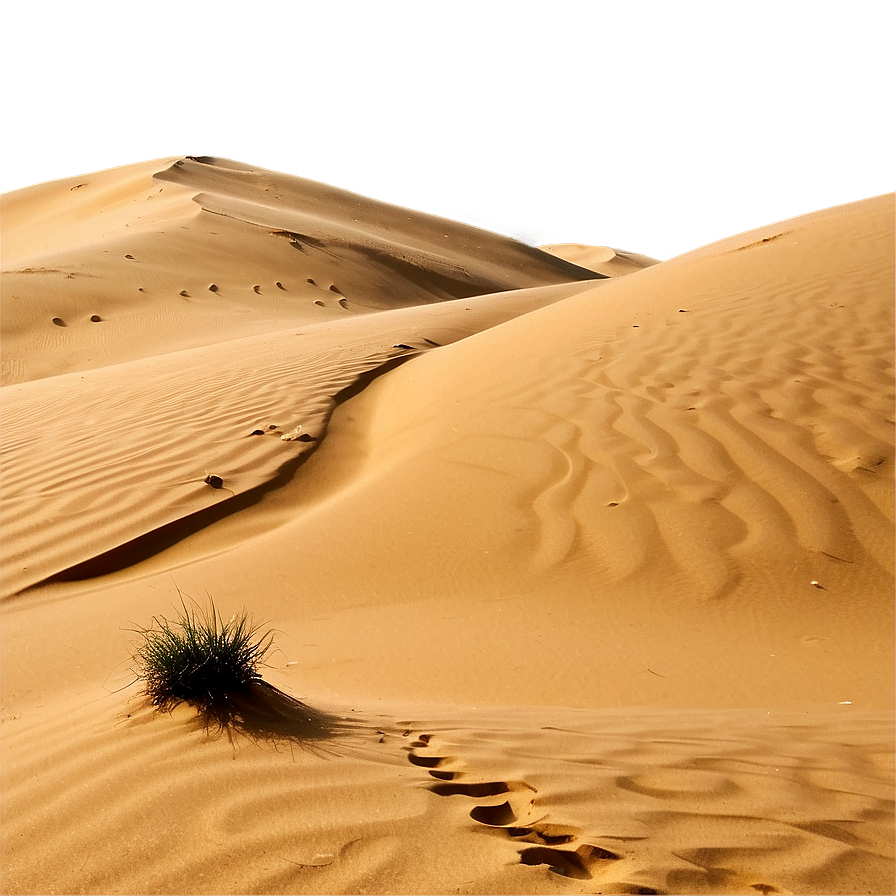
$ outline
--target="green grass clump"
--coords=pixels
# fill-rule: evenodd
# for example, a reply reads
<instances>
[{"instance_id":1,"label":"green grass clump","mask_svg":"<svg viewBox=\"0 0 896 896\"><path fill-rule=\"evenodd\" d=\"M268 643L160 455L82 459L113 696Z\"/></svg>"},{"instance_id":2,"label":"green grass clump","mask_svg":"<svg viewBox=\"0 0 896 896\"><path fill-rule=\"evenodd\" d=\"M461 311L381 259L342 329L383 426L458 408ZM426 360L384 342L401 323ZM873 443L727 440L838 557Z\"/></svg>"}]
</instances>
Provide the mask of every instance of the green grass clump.
<instances>
[{"instance_id":1,"label":"green grass clump","mask_svg":"<svg viewBox=\"0 0 896 896\"><path fill-rule=\"evenodd\" d=\"M167 711L180 702L188 702L206 714L218 715L221 706L229 701L231 694L244 690L262 677L258 668L273 642L273 633L260 634L260 626L254 625L245 609L225 622L211 602L207 608L189 607L182 599L181 609L173 620L155 616L150 627L136 630L142 640L134 652L135 674L143 681L145 693L153 705Z\"/></svg>"},{"instance_id":2,"label":"green grass clump","mask_svg":"<svg viewBox=\"0 0 896 896\"><path fill-rule=\"evenodd\" d=\"M243 735L255 741L286 742L303 746L332 738L350 729L344 720L313 708L263 680L259 668L273 643L273 633L253 624L247 612L243 610L224 621L210 599L207 609L188 605L181 594L181 606L173 620L155 616L150 627L134 629L140 640L132 655L136 679L143 682L143 692L155 708L167 712L183 701L195 707L208 733L226 733L233 743L235 734Z\"/></svg>"}]
</instances>

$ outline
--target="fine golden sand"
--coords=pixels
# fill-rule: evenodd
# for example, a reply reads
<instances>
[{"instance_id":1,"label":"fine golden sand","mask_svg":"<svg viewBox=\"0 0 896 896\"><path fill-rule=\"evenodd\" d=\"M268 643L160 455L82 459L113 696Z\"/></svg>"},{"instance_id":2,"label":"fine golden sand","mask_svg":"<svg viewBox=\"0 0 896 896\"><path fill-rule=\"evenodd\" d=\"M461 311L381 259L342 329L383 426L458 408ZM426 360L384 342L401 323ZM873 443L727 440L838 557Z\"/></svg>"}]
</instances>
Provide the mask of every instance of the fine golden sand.
<instances>
[{"instance_id":1,"label":"fine golden sand","mask_svg":"<svg viewBox=\"0 0 896 896\"><path fill-rule=\"evenodd\" d=\"M632 251L570 244L531 248L507 238L300 179L210 157L173 157L27 188L2 197L2 888L4 893L891 893L894 889L894 196L882 196L780 222L661 262ZM260 738L205 729L189 706L158 714L144 704L130 670L135 629L173 611L181 596L214 600L224 617L243 608L278 631L265 680L340 722L312 737Z\"/></svg>"}]
</instances>

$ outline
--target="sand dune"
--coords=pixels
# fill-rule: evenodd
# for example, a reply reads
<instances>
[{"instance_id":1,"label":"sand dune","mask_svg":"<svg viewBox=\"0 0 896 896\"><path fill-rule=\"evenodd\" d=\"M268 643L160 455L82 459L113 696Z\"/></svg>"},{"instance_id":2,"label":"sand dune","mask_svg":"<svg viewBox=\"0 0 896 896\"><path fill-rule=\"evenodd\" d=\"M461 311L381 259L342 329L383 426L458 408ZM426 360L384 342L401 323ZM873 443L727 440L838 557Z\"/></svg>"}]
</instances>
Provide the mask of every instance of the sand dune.
<instances>
[{"instance_id":1,"label":"sand dune","mask_svg":"<svg viewBox=\"0 0 896 896\"><path fill-rule=\"evenodd\" d=\"M408 355L449 342L575 292L578 281L602 276L501 237L293 178L187 159L114 171L17 192L5 204L3 354L7 439L17 450L5 460L4 528L9 546L4 595L86 562L93 574L121 558L94 559L130 545L154 531L150 553L184 533L161 529L190 517L194 529L220 517L224 496L243 496L242 507L290 475L312 442L319 440L337 396L365 375ZM80 430L60 439L46 438L44 424L54 419L63 400ZM203 483L209 471L226 479L224 491L212 491ZM57 236L49 243L40 223L56 221ZM85 500L91 485L100 485L95 503ZM354 317L372 312L375 318L359 327ZM443 300L475 293L464 305ZM48 515L59 521L58 530L43 525ZM298 438L288 447L278 440L292 433ZM531 284L554 284L533 293ZM426 303L441 302L427 315Z\"/></svg>"},{"instance_id":2,"label":"sand dune","mask_svg":"<svg viewBox=\"0 0 896 896\"><path fill-rule=\"evenodd\" d=\"M4 320L3 385L235 339L301 323L342 321L350 314L604 276L504 237L417 212L412 212L299 178L245 168L229 160L164 159L16 191L3 197Z\"/></svg>"},{"instance_id":3,"label":"sand dune","mask_svg":"<svg viewBox=\"0 0 896 896\"><path fill-rule=\"evenodd\" d=\"M772 225L663 262L623 250L567 244L534 249L497 235L224 159L175 157L34 187L3 197L2 588L4 892L890 892L894 886L893 681L893 196L879 197ZM308 743L209 738L187 707L162 716L141 705L129 671L130 629L170 610L180 590L231 611L244 606L280 631L267 679L348 724L340 735Z\"/></svg>"},{"instance_id":4,"label":"sand dune","mask_svg":"<svg viewBox=\"0 0 896 896\"><path fill-rule=\"evenodd\" d=\"M608 276L619 276L641 270L658 263L658 260L638 253L627 252L606 247L589 246L580 244L558 244L539 247L544 251Z\"/></svg>"}]
</instances>

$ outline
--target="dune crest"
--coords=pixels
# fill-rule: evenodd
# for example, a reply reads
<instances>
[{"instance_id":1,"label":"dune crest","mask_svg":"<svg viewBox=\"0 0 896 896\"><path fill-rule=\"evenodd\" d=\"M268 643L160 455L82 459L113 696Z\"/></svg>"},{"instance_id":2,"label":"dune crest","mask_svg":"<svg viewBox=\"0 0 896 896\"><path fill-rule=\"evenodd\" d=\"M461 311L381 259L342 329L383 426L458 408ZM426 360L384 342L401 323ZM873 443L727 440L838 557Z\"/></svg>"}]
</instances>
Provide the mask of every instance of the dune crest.
<instances>
[{"instance_id":1,"label":"dune crest","mask_svg":"<svg viewBox=\"0 0 896 896\"><path fill-rule=\"evenodd\" d=\"M4 248L3 384L10 384L263 333L300 323L340 321L349 315L529 287L598 279L605 276L505 237L383 203L317 183L224 160L184 157L135 165L20 190L3 196Z\"/></svg>"},{"instance_id":2,"label":"dune crest","mask_svg":"<svg viewBox=\"0 0 896 896\"><path fill-rule=\"evenodd\" d=\"M642 254L623 251L606 247L571 243L547 245L539 247L544 251L606 275L614 277L635 272L659 263L659 260Z\"/></svg>"}]
</instances>

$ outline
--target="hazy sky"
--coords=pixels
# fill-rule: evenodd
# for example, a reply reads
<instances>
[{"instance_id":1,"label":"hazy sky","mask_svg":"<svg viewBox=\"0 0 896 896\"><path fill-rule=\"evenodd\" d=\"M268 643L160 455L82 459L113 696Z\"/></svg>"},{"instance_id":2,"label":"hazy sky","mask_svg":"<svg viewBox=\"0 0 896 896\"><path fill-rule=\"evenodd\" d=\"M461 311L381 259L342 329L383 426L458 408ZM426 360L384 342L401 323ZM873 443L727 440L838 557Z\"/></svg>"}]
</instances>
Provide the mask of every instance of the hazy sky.
<instances>
[{"instance_id":1,"label":"hazy sky","mask_svg":"<svg viewBox=\"0 0 896 896\"><path fill-rule=\"evenodd\" d=\"M3 9L1 191L173 154L216 155L310 178L383 200L481 226L531 243L574 242L607 245L665 258L766 223L894 190L893 2L632 2L628 0L429 2L298 0L246 3L132 2L16 3Z\"/></svg>"}]
</instances>

